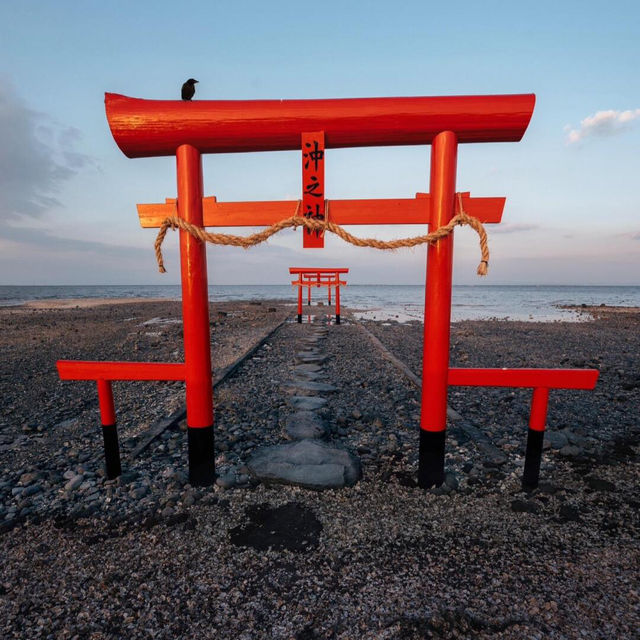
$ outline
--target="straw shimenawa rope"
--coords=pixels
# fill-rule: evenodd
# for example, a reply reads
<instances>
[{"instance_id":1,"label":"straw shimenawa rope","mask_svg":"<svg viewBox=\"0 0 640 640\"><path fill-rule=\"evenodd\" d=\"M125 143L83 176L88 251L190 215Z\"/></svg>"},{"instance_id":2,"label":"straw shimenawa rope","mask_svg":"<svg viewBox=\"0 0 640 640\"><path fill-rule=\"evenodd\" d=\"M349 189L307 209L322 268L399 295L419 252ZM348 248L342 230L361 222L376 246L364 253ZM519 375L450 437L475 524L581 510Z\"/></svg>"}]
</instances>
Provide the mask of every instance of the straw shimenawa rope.
<instances>
[{"instance_id":1,"label":"straw shimenawa rope","mask_svg":"<svg viewBox=\"0 0 640 640\"><path fill-rule=\"evenodd\" d=\"M282 220L259 232L246 236L240 236L229 234L211 233L176 216L167 217L162 223L155 242L155 250L159 271L165 273L161 248L162 243L169 228L184 230L201 241L222 245L238 246L246 249L261 243L282 230L288 228L306 227L308 229L322 232L330 231L345 241L359 247L369 247L381 250L392 250L420 245L425 243L434 244L439 240L449 235L457 225L469 225L478 233L482 259L476 271L479 276L487 275L489 254L486 232L480 220L465 213L462 206L462 196L458 192L456 213L449 222L430 234L388 241L381 241L374 238L359 238L349 233L340 226L329 220L329 205L327 200L325 207L325 219L321 220L299 216L301 201L298 202L293 216Z\"/></svg>"}]
</instances>

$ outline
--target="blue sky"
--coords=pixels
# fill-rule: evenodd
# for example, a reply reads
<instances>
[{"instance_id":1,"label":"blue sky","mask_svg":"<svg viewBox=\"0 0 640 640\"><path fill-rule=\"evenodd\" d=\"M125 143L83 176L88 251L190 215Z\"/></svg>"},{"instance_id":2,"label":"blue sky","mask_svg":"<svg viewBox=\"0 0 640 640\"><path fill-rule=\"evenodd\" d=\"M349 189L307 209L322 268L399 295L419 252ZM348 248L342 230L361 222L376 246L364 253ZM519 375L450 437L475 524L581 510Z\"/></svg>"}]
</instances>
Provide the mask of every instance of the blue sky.
<instances>
[{"instance_id":1,"label":"blue sky","mask_svg":"<svg viewBox=\"0 0 640 640\"><path fill-rule=\"evenodd\" d=\"M128 160L117 148L107 126L103 105L104 91L151 99L174 99L186 77L198 78L196 99L253 99L535 93L538 99L530 127L520 143L460 145L457 188L479 196L507 196L503 224L488 226L492 257L489 276L481 281L474 274L479 255L473 231L456 230L454 281L460 284L640 284L640 199L637 186L640 173L640 5L636 2L599 3L591 2L453 2L448 5L428 2L117 2L25 1L0 4L0 284L172 284L180 282L176 235L171 233L165 243L168 274L157 274L152 248L155 232L139 228L134 204L175 197L175 162L170 158ZM291 230L252 250L208 248L210 283L286 283L290 265L351 267L350 281L360 283L423 283L426 251L422 248L389 253L353 248L331 237L322 251L301 249L300 233ZM407 197L428 189L429 147L328 150L325 186L328 198ZM296 152L257 154L224 154L205 157L205 193L226 200L299 199L301 162ZM350 228L353 233L386 239L423 233L422 227Z\"/></svg>"}]
</instances>

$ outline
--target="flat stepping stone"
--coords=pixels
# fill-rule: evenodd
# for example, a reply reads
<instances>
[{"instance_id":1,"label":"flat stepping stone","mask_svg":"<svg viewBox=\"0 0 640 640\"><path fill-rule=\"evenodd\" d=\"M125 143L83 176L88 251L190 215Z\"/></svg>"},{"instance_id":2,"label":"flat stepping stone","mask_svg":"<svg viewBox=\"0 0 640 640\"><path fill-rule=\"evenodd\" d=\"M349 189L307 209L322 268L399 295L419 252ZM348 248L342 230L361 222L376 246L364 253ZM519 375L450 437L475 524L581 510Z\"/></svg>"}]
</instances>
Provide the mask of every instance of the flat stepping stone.
<instances>
[{"instance_id":1,"label":"flat stepping stone","mask_svg":"<svg viewBox=\"0 0 640 640\"><path fill-rule=\"evenodd\" d=\"M298 442L267 447L258 450L247 463L250 472L262 482L290 484L312 489L332 489L353 486L361 476L360 461L344 449L335 448L317 441L305 439Z\"/></svg>"},{"instance_id":2,"label":"flat stepping stone","mask_svg":"<svg viewBox=\"0 0 640 640\"><path fill-rule=\"evenodd\" d=\"M313 411L321 408L325 406L328 401L324 398L313 396L300 396L296 395L289 398L289 404L295 409L309 411Z\"/></svg>"},{"instance_id":3,"label":"flat stepping stone","mask_svg":"<svg viewBox=\"0 0 640 640\"><path fill-rule=\"evenodd\" d=\"M327 428L326 421L321 418L318 414L311 411L299 411L288 416L285 426L285 432L288 438L292 440L314 439L324 437L327 432Z\"/></svg>"},{"instance_id":4,"label":"flat stepping stone","mask_svg":"<svg viewBox=\"0 0 640 640\"><path fill-rule=\"evenodd\" d=\"M318 354L309 354L304 352L296 353L295 358L296 362L304 364L319 364L323 363L327 360L327 356L322 355Z\"/></svg>"},{"instance_id":5,"label":"flat stepping stone","mask_svg":"<svg viewBox=\"0 0 640 640\"><path fill-rule=\"evenodd\" d=\"M294 372L297 374L318 373L323 371L323 367L318 364L308 363L306 364L300 364L294 367Z\"/></svg>"},{"instance_id":6,"label":"flat stepping stone","mask_svg":"<svg viewBox=\"0 0 640 640\"><path fill-rule=\"evenodd\" d=\"M327 383L320 382L316 382L309 380L296 380L284 384L285 389L291 392L300 391L307 392L312 395L315 395L326 392L328 393L336 391L337 387Z\"/></svg>"},{"instance_id":7,"label":"flat stepping stone","mask_svg":"<svg viewBox=\"0 0 640 640\"><path fill-rule=\"evenodd\" d=\"M320 380L326 377L323 372L295 372L294 380L299 381L303 380L312 381Z\"/></svg>"}]
</instances>

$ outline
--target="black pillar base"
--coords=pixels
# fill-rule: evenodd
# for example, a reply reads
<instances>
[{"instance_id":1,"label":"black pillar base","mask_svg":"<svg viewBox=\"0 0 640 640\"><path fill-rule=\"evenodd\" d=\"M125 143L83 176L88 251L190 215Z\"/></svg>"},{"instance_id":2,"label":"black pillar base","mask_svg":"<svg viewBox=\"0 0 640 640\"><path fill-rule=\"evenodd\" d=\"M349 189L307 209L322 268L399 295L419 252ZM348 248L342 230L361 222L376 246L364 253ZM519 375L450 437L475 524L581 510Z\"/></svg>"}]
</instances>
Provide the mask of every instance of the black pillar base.
<instances>
[{"instance_id":1,"label":"black pillar base","mask_svg":"<svg viewBox=\"0 0 640 640\"><path fill-rule=\"evenodd\" d=\"M302 323L302 314L298 314L297 317L297 321L298 323Z\"/></svg>"},{"instance_id":2,"label":"black pillar base","mask_svg":"<svg viewBox=\"0 0 640 640\"><path fill-rule=\"evenodd\" d=\"M340 314L336 314L336 324L340 325Z\"/></svg>"},{"instance_id":3,"label":"black pillar base","mask_svg":"<svg viewBox=\"0 0 640 640\"><path fill-rule=\"evenodd\" d=\"M111 480L121 475L121 465L117 429L116 425L102 425L105 457L105 469L107 479Z\"/></svg>"},{"instance_id":4,"label":"black pillar base","mask_svg":"<svg viewBox=\"0 0 640 640\"><path fill-rule=\"evenodd\" d=\"M188 427L187 431L188 435L189 481L192 486L211 486L215 481L214 441L213 426L199 428Z\"/></svg>"},{"instance_id":5,"label":"black pillar base","mask_svg":"<svg viewBox=\"0 0 640 640\"><path fill-rule=\"evenodd\" d=\"M445 444L446 434L445 430L434 432L420 429L419 458L418 483L419 486L426 489L435 486L440 486L444 481L445 474L444 469Z\"/></svg>"},{"instance_id":6,"label":"black pillar base","mask_svg":"<svg viewBox=\"0 0 640 640\"><path fill-rule=\"evenodd\" d=\"M307 306L311 306L311 301L308 301L307 304Z\"/></svg>"},{"instance_id":7,"label":"black pillar base","mask_svg":"<svg viewBox=\"0 0 640 640\"><path fill-rule=\"evenodd\" d=\"M538 487L542 448L543 450L544 431L528 429L528 434L525 458L525 462L522 483L523 490L530 491Z\"/></svg>"}]
</instances>

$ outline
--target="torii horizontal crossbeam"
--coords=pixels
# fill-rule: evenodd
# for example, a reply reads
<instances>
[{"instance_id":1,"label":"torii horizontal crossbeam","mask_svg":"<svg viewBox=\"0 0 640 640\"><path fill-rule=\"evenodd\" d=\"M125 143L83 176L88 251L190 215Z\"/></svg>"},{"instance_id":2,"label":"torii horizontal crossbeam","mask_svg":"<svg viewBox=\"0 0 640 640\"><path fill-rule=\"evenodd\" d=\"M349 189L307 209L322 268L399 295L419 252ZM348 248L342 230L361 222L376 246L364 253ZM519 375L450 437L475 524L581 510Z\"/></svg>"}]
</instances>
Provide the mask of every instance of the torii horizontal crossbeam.
<instances>
[{"instance_id":1,"label":"torii horizontal crossbeam","mask_svg":"<svg viewBox=\"0 0 640 640\"><path fill-rule=\"evenodd\" d=\"M144 100L106 92L105 97L106 114L115 142L127 157L174 156L179 145L190 144L201 153L220 153L289 150L300 149L301 133L324 131L326 148L430 144L441 131L453 131L459 143L480 142L515 142L522 138L531 118L535 102L535 94L331 99L298 100L208 101Z\"/></svg>"},{"instance_id":2,"label":"torii horizontal crossbeam","mask_svg":"<svg viewBox=\"0 0 640 640\"><path fill-rule=\"evenodd\" d=\"M289 267L289 274L301 274L306 275L327 274L348 273L350 268L321 268L299 267Z\"/></svg>"},{"instance_id":3,"label":"torii horizontal crossbeam","mask_svg":"<svg viewBox=\"0 0 640 640\"><path fill-rule=\"evenodd\" d=\"M426 224L430 223L430 195L423 193L418 193L415 198L391 199L330 200L328 220L341 225ZM217 202L216 197L203 197L203 221L205 227L216 227L269 226L294 215L298 207L296 201ZM506 199L502 197L472 198L469 193L462 193L462 206L467 213L485 223L500 223ZM147 204L137 204L140 223L143 228L159 228L164 220L168 217L177 215L176 199L167 199L165 203Z\"/></svg>"}]
</instances>

